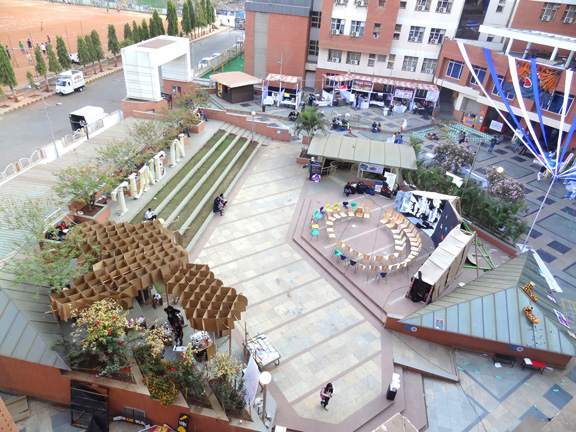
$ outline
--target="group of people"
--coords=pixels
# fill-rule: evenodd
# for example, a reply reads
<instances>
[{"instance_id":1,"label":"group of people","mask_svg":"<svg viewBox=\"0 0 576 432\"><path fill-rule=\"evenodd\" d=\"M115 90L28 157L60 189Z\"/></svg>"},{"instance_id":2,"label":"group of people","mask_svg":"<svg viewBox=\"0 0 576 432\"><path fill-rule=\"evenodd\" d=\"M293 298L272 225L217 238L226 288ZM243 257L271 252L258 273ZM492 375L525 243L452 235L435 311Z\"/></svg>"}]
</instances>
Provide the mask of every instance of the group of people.
<instances>
[{"instance_id":1,"label":"group of people","mask_svg":"<svg viewBox=\"0 0 576 432\"><path fill-rule=\"evenodd\" d=\"M69 231L68 227L64 221L59 221L54 229L50 229L46 232L44 237L48 240L59 241L63 241Z\"/></svg>"},{"instance_id":2,"label":"group of people","mask_svg":"<svg viewBox=\"0 0 576 432\"><path fill-rule=\"evenodd\" d=\"M501 143L504 139L504 136L500 134L501 135L497 135L493 136L490 142L490 145L487 152L491 154L493 150L496 145Z\"/></svg>"},{"instance_id":3,"label":"group of people","mask_svg":"<svg viewBox=\"0 0 576 432\"><path fill-rule=\"evenodd\" d=\"M331 130L342 131L349 131L352 129L348 120L341 120L336 117L332 119Z\"/></svg>"},{"instance_id":4,"label":"group of people","mask_svg":"<svg viewBox=\"0 0 576 432\"><path fill-rule=\"evenodd\" d=\"M373 122L372 127L372 132L375 133L381 132L381 124L379 123Z\"/></svg>"},{"instance_id":5,"label":"group of people","mask_svg":"<svg viewBox=\"0 0 576 432\"><path fill-rule=\"evenodd\" d=\"M198 118L207 122L207 120L208 122L206 113L203 109L199 109L197 112L197 114Z\"/></svg>"},{"instance_id":6,"label":"group of people","mask_svg":"<svg viewBox=\"0 0 576 432\"><path fill-rule=\"evenodd\" d=\"M294 121L298 118L300 114L298 112L292 111L291 111L288 116L288 118L290 121Z\"/></svg>"},{"instance_id":7,"label":"group of people","mask_svg":"<svg viewBox=\"0 0 576 432\"><path fill-rule=\"evenodd\" d=\"M394 143L397 144L403 144L403 135L399 132L398 132L393 135Z\"/></svg>"},{"instance_id":8,"label":"group of people","mask_svg":"<svg viewBox=\"0 0 576 432\"><path fill-rule=\"evenodd\" d=\"M182 316L180 310L176 309L171 306L169 306L163 310L167 313L167 319L169 323L173 333L174 342L177 346L181 346L183 343L183 337Z\"/></svg>"},{"instance_id":9,"label":"group of people","mask_svg":"<svg viewBox=\"0 0 576 432\"><path fill-rule=\"evenodd\" d=\"M223 211L228 201L224 198L223 194L221 194L215 198L213 204L213 212L215 213L219 212L222 217L223 215Z\"/></svg>"}]
</instances>

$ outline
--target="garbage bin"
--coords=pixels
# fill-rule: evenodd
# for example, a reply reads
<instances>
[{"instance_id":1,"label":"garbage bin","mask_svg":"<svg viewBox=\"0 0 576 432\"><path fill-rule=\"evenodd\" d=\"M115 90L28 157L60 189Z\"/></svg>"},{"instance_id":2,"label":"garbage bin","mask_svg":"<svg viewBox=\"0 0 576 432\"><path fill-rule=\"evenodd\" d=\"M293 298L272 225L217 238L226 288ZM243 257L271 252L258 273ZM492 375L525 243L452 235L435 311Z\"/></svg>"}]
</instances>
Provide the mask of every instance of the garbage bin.
<instances>
[{"instance_id":1,"label":"garbage bin","mask_svg":"<svg viewBox=\"0 0 576 432\"><path fill-rule=\"evenodd\" d=\"M393 373L392 380L392 381L388 388L386 396L387 400L391 400L391 401L395 400L396 394L400 387L400 378L399 374Z\"/></svg>"}]
</instances>

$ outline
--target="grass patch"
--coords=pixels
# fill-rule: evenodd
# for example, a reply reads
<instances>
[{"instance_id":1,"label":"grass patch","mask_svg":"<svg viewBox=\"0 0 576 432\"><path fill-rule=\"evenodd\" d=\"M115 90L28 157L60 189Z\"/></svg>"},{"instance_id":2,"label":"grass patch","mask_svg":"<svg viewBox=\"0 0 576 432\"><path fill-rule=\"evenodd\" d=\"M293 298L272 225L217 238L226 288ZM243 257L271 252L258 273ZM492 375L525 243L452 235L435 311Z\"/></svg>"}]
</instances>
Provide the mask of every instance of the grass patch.
<instances>
[{"instance_id":1,"label":"grass patch","mask_svg":"<svg viewBox=\"0 0 576 432\"><path fill-rule=\"evenodd\" d=\"M226 176L220 184L221 190L227 190L234 180L251 155L258 146L254 143L249 145L239 158ZM196 234L206 219L212 211L212 203L211 201L203 207L191 224L182 237L182 243L185 248L191 240Z\"/></svg>"},{"instance_id":2,"label":"grass patch","mask_svg":"<svg viewBox=\"0 0 576 432\"><path fill-rule=\"evenodd\" d=\"M153 8L162 9L166 9L167 7L167 1L165 0L138 0L138 5L141 6L149 6Z\"/></svg>"},{"instance_id":3,"label":"grass patch","mask_svg":"<svg viewBox=\"0 0 576 432\"><path fill-rule=\"evenodd\" d=\"M144 208L153 207L152 204L154 197L161 203L173 190L188 173L217 142L224 134L224 132L220 131L215 133L199 151L183 166L177 172L163 187L153 198L152 196L144 207ZM133 225L140 223L142 221L143 215L138 214L129 222Z\"/></svg>"},{"instance_id":4,"label":"grass patch","mask_svg":"<svg viewBox=\"0 0 576 432\"><path fill-rule=\"evenodd\" d=\"M185 198L196 183L198 183L213 165L216 161L228 148L236 137L228 136L223 141L211 155L194 174L188 181L186 185L179 190L176 195L173 196L171 200L162 210L159 215L160 218L167 219ZM182 219L183 215L186 211L185 207L180 214L180 219L179 223L183 222ZM176 222L174 226L179 226Z\"/></svg>"},{"instance_id":5,"label":"grass patch","mask_svg":"<svg viewBox=\"0 0 576 432\"><path fill-rule=\"evenodd\" d=\"M215 186L220 187L218 183L218 179L224 171L230 164L233 159L240 151L246 140L242 138L238 140L234 146L201 186L195 195L187 204L180 214L180 219L174 223L173 230L179 230L188 217L192 214L199 204L208 193L211 188ZM211 210L213 202L209 200L210 206Z\"/></svg>"}]
</instances>

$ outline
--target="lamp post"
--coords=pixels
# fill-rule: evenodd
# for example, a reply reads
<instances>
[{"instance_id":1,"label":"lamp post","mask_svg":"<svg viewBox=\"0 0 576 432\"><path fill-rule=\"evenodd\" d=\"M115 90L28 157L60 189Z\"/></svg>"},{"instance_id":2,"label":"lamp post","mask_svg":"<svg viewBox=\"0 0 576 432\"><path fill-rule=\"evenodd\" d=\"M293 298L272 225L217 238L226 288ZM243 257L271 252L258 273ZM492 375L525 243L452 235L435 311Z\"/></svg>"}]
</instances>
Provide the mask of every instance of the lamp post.
<instances>
[{"instance_id":1,"label":"lamp post","mask_svg":"<svg viewBox=\"0 0 576 432\"><path fill-rule=\"evenodd\" d=\"M260 374L259 381L263 388L263 416L262 418L265 424L266 417L266 413L267 391L267 385L271 383L272 377L270 373L266 371L265 371Z\"/></svg>"},{"instance_id":2,"label":"lamp post","mask_svg":"<svg viewBox=\"0 0 576 432\"><path fill-rule=\"evenodd\" d=\"M257 112L253 111L251 112L252 120L252 130L251 143L253 142L254 134L254 121L256 113Z\"/></svg>"},{"instance_id":3,"label":"lamp post","mask_svg":"<svg viewBox=\"0 0 576 432\"><path fill-rule=\"evenodd\" d=\"M44 112L46 116L48 122L49 128L51 135L54 148L56 154L56 158L59 158L59 154L54 135L53 130L48 112L49 108L62 105L62 103L57 103L54 105L50 105L45 102L44 97L42 97L43 106Z\"/></svg>"}]
</instances>

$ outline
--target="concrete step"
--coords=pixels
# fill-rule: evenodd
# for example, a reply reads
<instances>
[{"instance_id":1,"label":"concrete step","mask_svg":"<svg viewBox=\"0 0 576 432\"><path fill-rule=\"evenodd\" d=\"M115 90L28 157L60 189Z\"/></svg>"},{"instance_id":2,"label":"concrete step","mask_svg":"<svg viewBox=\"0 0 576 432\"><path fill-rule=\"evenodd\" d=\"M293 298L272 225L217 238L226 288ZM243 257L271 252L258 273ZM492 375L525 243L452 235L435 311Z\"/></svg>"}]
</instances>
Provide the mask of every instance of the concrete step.
<instances>
[{"instance_id":1,"label":"concrete step","mask_svg":"<svg viewBox=\"0 0 576 432\"><path fill-rule=\"evenodd\" d=\"M423 380L422 375L416 372L408 371L403 371L403 380L402 385L404 389L404 397L407 402L402 415L409 419L412 424L419 430L422 430L428 426L427 417L425 395Z\"/></svg>"},{"instance_id":2,"label":"concrete step","mask_svg":"<svg viewBox=\"0 0 576 432\"><path fill-rule=\"evenodd\" d=\"M26 419L30 416L30 413L27 400L27 396L18 396L8 400L5 404L14 422L17 422Z\"/></svg>"}]
</instances>

